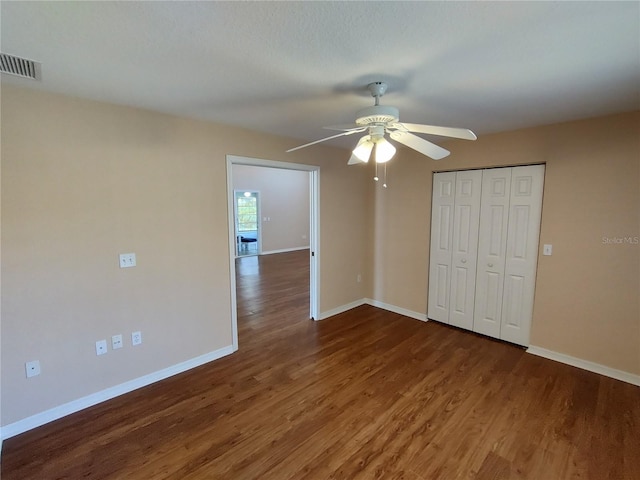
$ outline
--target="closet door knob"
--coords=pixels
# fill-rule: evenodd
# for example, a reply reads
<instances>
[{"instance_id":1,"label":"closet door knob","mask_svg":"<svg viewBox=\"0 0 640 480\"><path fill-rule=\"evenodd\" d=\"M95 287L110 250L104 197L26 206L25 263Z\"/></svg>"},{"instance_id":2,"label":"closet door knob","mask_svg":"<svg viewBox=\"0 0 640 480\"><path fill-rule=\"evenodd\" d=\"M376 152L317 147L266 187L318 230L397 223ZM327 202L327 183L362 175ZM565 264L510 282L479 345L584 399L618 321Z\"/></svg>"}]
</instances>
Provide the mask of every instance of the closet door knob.
<instances>
[{"instance_id":1,"label":"closet door knob","mask_svg":"<svg viewBox=\"0 0 640 480\"><path fill-rule=\"evenodd\" d=\"M466 259L462 259L461 261L464 265L467 261Z\"/></svg>"},{"instance_id":2,"label":"closet door knob","mask_svg":"<svg viewBox=\"0 0 640 480\"><path fill-rule=\"evenodd\" d=\"M488 264L489 267L493 267L493 264L491 263Z\"/></svg>"}]
</instances>

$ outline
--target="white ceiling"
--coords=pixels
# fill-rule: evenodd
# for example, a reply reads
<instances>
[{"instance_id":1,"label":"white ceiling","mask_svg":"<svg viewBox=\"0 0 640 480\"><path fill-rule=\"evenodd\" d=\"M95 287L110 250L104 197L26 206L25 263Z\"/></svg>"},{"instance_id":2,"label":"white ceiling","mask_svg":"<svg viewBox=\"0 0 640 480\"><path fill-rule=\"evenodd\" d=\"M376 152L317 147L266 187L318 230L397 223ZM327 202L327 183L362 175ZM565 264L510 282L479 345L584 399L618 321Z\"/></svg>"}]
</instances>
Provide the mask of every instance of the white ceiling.
<instances>
[{"instance_id":1,"label":"white ceiling","mask_svg":"<svg viewBox=\"0 0 640 480\"><path fill-rule=\"evenodd\" d=\"M1 2L1 51L42 62L42 82L2 75L2 82L240 126L293 138L292 146L333 134L321 126L353 122L356 110L374 104L365 87L372 81L386 81L390 87L380 104L400 107L400 121L470 128L480 134L640 109L640 2L159 2ZM344 137L331 143L347 147L354 141Z\"/></svg>"}]
</instances>

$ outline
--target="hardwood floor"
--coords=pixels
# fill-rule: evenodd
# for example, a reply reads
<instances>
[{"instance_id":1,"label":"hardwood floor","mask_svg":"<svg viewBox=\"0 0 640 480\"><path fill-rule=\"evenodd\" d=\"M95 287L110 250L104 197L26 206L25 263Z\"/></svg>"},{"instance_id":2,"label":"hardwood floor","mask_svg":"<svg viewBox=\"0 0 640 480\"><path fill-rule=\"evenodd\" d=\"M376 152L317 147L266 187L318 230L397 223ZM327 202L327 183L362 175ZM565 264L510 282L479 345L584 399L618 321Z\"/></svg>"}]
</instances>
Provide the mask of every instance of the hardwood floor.
<instances>
[{"instance_id":1,"label":"hardwood floor","mask_svg":"<svg viewBox=\"0 0 640 480\"><path fill-rule=\"evenodd\" d=\"M424 323L366 305L317 323L308 319L308 251L239 259L238 261L239 351L232 355L7 440L3 446L2 479L274 479L278 480L367 479L640 479L640 388L525 353L522 349L433 322Z\"/></svg>"}]
</instances>

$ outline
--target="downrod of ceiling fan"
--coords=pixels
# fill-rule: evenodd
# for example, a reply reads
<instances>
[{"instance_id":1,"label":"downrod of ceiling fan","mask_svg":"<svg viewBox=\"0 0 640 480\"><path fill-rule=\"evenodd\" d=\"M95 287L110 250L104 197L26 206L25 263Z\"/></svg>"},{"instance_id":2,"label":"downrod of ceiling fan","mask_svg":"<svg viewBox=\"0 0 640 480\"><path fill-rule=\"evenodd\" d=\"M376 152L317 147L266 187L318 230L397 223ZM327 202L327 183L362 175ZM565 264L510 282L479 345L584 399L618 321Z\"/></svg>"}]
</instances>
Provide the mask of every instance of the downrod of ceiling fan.
<instances>
[{"instance_id":1,"label":"downrod of ceiling fan","mask_svg":"<svg viewBox=\"0 0 640 480\"><path fill-rule=\"evenodd\" d=\"M379 104L379 98L384 95L388 87L388 85L384 82L374 82L367 85L367 87L371 94L375 99L375 105L378 106Z\"/></svg>"},{"instance_id":2,"label":"downrod of ceiling fan","mask_svg":"<svg viewBox=\"0 0 640 480\"><path fill-rule=\"evenodd\" d=\"M382 125L393 122L397 122L399 119L399 110L395 107L379 105L379 98L384 95L388 87L387 83L381 82L374 82L367 85L367 87L371 94L375 99L375 105L370 107L364 108L357 112L356 124L363 126Z\"/></svg>"}]
</instances>

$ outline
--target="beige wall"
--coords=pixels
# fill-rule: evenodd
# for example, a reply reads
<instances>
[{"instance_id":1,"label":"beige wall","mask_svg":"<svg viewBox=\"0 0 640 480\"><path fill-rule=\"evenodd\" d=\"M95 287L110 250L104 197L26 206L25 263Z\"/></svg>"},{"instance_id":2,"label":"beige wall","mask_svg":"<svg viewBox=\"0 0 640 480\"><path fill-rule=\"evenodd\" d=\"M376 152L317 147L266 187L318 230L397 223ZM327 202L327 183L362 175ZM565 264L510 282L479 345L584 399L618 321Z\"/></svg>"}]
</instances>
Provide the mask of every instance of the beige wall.
<instances>
[{"instance_id":1,"label":"beige wall","mask_svg":"<svg viewBox=\"0 0 640 480\"><path fill-rule=\"evenodd\" d=\"M640 245L631 243L607 244L602 238L640 237L640 113L636 112L499 134L483 136L475 142L456 141L445 144L453 152L449 158L436 162L404 150L389 164L390 186L386 191L377 190L374 215L375 243L371 253L376 274L370 289L374 299L424 314L427 306L431 183L433 171L525 164L546 163L540 250L545 242L553 245L553 256L539 256L531 344L634 374L640 374Z\"/></svg>"},{"instance_id":2,"label":"beige wall","mask_svg":"<svg viewBox=\"0 0 640 480\"><path fill-rule=\"evenodd\" d=\"M416 312L426 312L432 171L546 162L546 173L541 242L554 245L554 256L540 257L531 344L640 375L640 245L604 244L602 239L640 236L640 112L481 137L477 142L449 142L453 155L439 163L402 149L389 165L389 189L377 189L368 166L346 167L347 151L319 146L287 154L283 152L300 141L134 109L3 86L2 100L2 323L1 328L2 426L70 401L231 345L230 289L225 159L227 154L320 166L320 312L368 297ZM119 333L125 336L125 348L97 358L94 341ZM125 252L137 252L138 267L119 270L116 257ZM23 362L37 359L42 363L42 375L26 380ZM132 349L129 334L138 329L143 332L144 344ZM355 282L360 272L364 282Z\"/></svg>"},{"instance_id":3,"label":"beige wall","mask_svg":"<svg viewBox=\"0 0 640 480\"><path fill-rule=\"evenodd\" d=\"M226 172L226 154L320 166L320 311L325 311L364 297L364 286L354 281L365 262L366 253L346 247L340 232L360 242L366 239L365 200L367 185L363 170L346 167L347 152L320 146L288 154L283 152L300 141L129 108L4 86L2 90L2 323L1 328L2 426L62 404L231 345L231 327ZM95 353L95 341L123 333L126 347L99 357ZM118 269L118 253L136 252L138 267ZM25 361L40 360L43 374L26 380ZM130 333L141 329L144 343L134 349L130 344Z\"/></svg>"},{"instance_id":4,"label":"beige wall","mask_svg":"<svg viewBox=\"0 0 640 480\"><path fill-rule=\"evenodd\" d=\"M233 165L232 170L234 190L254 190L259 191L262 252L268 252L309 247L310 215L310 181L308 172L273 168L242 165ZM263 221L266 216L270 221Z\"/></svg>"}]
</instances>

